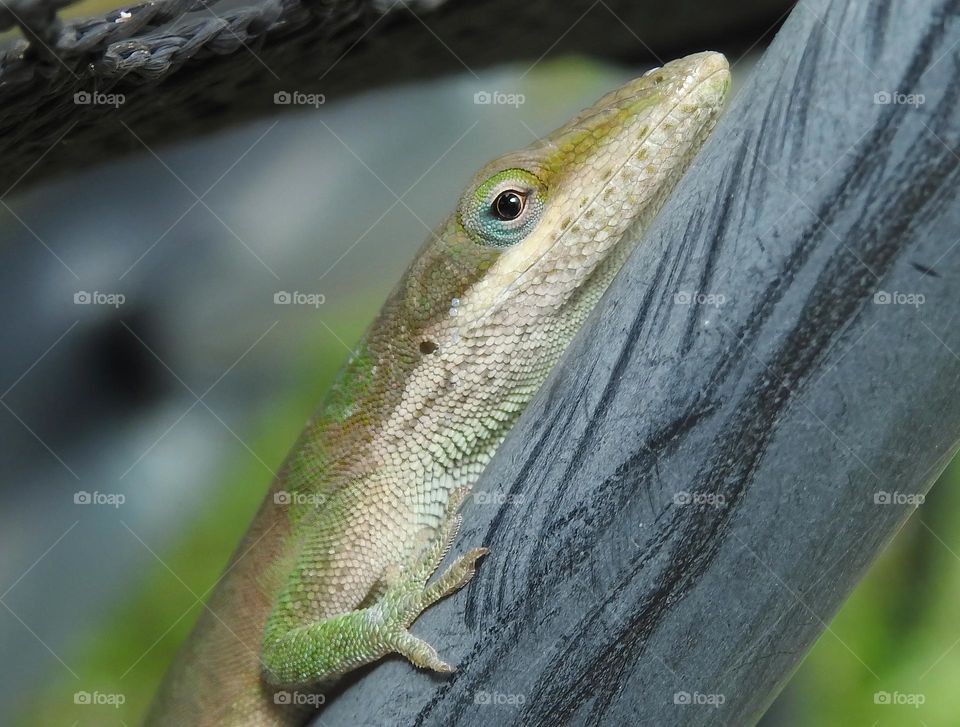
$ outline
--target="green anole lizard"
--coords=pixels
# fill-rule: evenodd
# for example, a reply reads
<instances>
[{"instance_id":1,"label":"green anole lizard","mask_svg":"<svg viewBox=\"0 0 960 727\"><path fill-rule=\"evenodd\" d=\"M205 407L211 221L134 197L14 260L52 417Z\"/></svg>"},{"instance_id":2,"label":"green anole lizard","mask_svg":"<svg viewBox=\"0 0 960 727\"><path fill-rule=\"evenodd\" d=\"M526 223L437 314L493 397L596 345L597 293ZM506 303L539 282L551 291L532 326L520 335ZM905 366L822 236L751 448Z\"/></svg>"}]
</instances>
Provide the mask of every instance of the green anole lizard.
<instances>
[{"instance_id":1,"label":"green anole lizard","mask_svg":"<svg viewBox=\"0 0 960 727\"><path fill-rule=\"evenodd\" d=\"M301 725L311 714L295 703L315 701L317 687L393 652L420 667L442 672L453 670L428 643L411 633L410 626L428 606L467 584L486 548L473 548L431 580L458 529L460 505L512 425L554 365L716 123L730 84L728 64L721 54L703 53L665 64L609 94L550 135L484 166L465 190L450 218L427 240L287 458L203 614L168 673L146 721L148 725Z\"/></svg>"}]
</instances>

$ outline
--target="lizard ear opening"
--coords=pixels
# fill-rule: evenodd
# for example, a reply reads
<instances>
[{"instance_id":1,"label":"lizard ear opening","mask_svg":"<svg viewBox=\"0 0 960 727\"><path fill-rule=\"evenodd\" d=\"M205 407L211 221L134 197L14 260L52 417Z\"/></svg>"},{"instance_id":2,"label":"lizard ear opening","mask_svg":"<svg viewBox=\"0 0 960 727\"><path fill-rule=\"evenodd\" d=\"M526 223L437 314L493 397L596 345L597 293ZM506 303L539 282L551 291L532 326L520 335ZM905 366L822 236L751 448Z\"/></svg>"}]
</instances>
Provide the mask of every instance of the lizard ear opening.
<instances>
[{"instance_id":1,"label":"lizard ear opening","mask_svg":"<svg viewBox=\"0 0 960 727\"><path fill-rule=\"evenodd\" d=\"M506 248L516 244L525 238L536 225L542 215L545 193L544 185L538 177L526 170L518 168L508 168L495 174L464 195L458 208L459 222L474 241L487 247Z\"/></svg>"}]
</instances>

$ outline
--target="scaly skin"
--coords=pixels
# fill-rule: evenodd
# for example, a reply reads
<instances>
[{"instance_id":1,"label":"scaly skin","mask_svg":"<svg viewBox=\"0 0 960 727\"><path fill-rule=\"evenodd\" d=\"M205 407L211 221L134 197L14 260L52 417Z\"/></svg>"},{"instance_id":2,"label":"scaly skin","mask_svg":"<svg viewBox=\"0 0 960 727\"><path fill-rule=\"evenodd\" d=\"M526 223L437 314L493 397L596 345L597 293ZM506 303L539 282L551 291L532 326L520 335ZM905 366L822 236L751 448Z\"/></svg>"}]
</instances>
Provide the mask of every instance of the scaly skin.
<instances>
[{"instance_id":1,"label":"scaly skin","mask_svg":"<svg viewBox=\"0 0 960 727\"><path fill-rule=\"evenodd\" d=\"M362 341L319 412L306 426L195 629L167 677L148 717L147 725L290 725L305 722L310 712L281 702L310 698L317 686L396 651L419 667L450 672L431 646L408 631L423 609L467 583L485 549L473 548L428 584L457 530L457 509L521 411L535 393L713 127L730 84L727 63L720 54L704 53L669 63L611 93L546 138L485 165L465 191L455 212L426 243Z\"/></svg>"}]
</instances>

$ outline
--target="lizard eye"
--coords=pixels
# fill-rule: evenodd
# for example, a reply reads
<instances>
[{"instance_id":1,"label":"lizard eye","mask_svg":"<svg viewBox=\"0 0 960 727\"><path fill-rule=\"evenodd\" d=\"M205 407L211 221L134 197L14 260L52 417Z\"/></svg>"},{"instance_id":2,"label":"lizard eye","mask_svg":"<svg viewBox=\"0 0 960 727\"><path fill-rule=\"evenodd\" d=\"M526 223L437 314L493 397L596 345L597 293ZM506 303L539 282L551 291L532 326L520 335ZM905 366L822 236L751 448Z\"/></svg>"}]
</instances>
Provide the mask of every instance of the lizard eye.
<instances>
[{"instance_id":1,"label":"lizard eye","mask_svg":"<svg viewBox=\"0 0 960 727\"><path fill-rule=\"evenodd\" d=\"M520 242L532 231L542 214L545 191L544 186L537 176L523 169L511 168L497 173L467 193L461 201L459 208L460 221L467 233L478 243L488 247L505 248Z\"/></svg>"}]
</instances>

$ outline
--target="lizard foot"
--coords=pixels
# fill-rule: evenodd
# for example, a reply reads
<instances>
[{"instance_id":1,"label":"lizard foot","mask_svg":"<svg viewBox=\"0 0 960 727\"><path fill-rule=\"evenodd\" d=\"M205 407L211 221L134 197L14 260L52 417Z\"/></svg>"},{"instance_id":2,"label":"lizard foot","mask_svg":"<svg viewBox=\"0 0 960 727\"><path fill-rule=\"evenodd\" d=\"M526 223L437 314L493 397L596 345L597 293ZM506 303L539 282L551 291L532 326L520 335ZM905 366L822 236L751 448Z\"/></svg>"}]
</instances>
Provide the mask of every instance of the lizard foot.
<instances>
[{"instance_id":1,"label":"lizard foot","mask_svg":"<svg viewBox=\"0 0 960 727\"><path fill-rule=\"evenodd\" d=\"M463 587L474 576L477 561L489 552L487 548L475 548L460 557L431 584L424 588L422 584L411 584L407 587L401 586L392 593L387 593L378 607L387 623L400 621L402 628L389 629L384 635L384 641L389 650L399 653L416 666L440 672L452 672L455 668L443 661L431 645L410 633L407 629L424 611L439 600Z\"/></svg>"}]
</instances>

